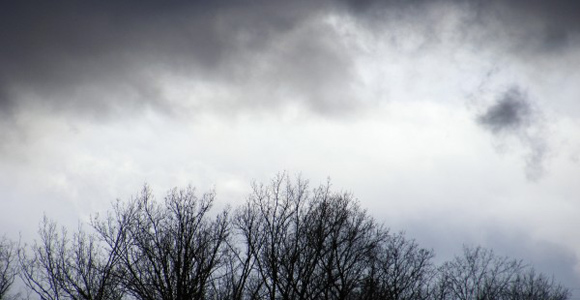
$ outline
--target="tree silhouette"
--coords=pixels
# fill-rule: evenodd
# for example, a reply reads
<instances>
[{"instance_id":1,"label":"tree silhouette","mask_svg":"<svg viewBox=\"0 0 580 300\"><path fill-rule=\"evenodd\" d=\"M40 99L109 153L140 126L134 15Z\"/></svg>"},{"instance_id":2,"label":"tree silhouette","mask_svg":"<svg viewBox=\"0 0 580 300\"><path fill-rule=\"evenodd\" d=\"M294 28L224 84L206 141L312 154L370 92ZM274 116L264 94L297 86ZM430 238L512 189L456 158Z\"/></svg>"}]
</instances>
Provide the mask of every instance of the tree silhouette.
<instances>
[{"instance_id":1,"label":"tree silhouette","mask_svg":"<svg viewBox=\"0 0 580 300\"><path fill-rule=\"evenodd\" d=\"M556 283L553 278L549 278L545 275L541 273L537 273L533 268L528 268L527 270L519 274L513 279L503 297L501 298L508 300L564 300L570 298L570 290Z\"/></svg>"},{"instance_id":2,"label":"tree silhouette","mask_svg":"<svg viewBox=\"0 0 580 300\"><path fill-rule=\"evenodd\" d=\"M93 222L101 236L111 247L115 247L114 252L119 258L120 263L118 277L126 290L136 299L165 299L170 300L193 299L204 299L218 268L224 264L224 253L229 232L228 217L227 212L223 212L214 219L210 219L209 213L215 197L214 193L205 194L198 199L193 188L181 190L174 189L168 193L162 204L154 200L149 190L146 186L140 195L125 205L118 204L106 220Z\"/></svg>"},{"instance_id":3,"label":"tree silhouette","mask_svg":"<svg viewBox=\"0 0 580 300\"><path fill-rule=\"evenodd\" d=\"M27 287L43 299L106 300L122 299L123 294L116 276L115 277L116 257L110 253L105 253L95 236L85 232L81 227L73 236L70 241L67 232L64 228L59 231L55 222L51 221L44 217L39 229L40 241L36 241L31 247L30 256L23 248L19 252L19 259L21 270L20 275Z\"/></svg>"},{"instance_id":4,"label":"tree silhouette","mask_svg":"<svg viewBox=\"0 0 580 300\"><path fill-rule=\"evenodd\" d=\"M16 247L15 243L5 237L0 237L0 300L8 299L10 289L14 282L17 274Z\"/></svg>"},{"instance_id":5,"label":"tree silhouette","mask_svg":"<svg viewBox=\"0 0 580 300\"><path fill-rule=\"evenodd\" d=\"M476 299L484 300L499 299L509 285L510 281L523 269L523 265L521 261L510 259L506 257L498 257L490 250L480 247L471 248L469 247L463 247L463 256L457 256L451 261L444 264L440 269L442 292L441 299L454 299L463 300Z\"/></svg>"},{"instance_id":6,"label":"tree silhouette","mask_svg":"<svg viewBox=\"0 0 580 300\"><path fill-rule=\"evenodd\" d=\"M0 300L4 298L18 271L28 290L47 300L73 299L98 300L129 299L150 300L221 299L246 300L372 300L377 299L404 300L564 300L570 297L569 290L518 260L497 256L490 250L480 247L464 247L462 254L438 267L433 264L434 253L401 233L394 234L368 214L351 194L333 191L329 182L311 189L308 182L299 178L293 180L286 174L280 174L267 184L254 183L246 200L230 215L229 208L217 213L212 211L216 193L210 192L198 197L192 188L170 190L162 201L157 201L147 186L135 197L126 202L117 201L106 215L93 217L89 232L81 227L70 238L65 229L58 230L56 223L44 218L39 229L39 240L18 250L19 269L14 264L14 244L4 239L0 241Z\"/></svg>"},{"instance_id":7,"label":"tree silhouette","mask_svg":"<svg viewBox=\"0 0 580 300\"><path fill-rule=\"evenodd\" d=\"M378 266L385 256L378 255L383 250L408 251L404 249L396 250L391 248L408 244L401 235L391 238L386 230L363 211L351 194L331 192L329 183L309 191L307 182L299 179L293 182L286 175L280 175L273 180L270 185L254 185L253 190L245 205L236 212L234 224L239 237L238 242L242 246L236 255L239 273L237 283L229 286L242 286L242 282L247 283L245 288L237 290L238 300L242 295L252 299L350 299L373 296L368 290L370 279L371 268ZM430 266L431 252L424 252L423 260L424 266ZM409 282L422 277L414 275L407 278ZM418 250L414 242L408 252ZM397 264L401 263L393 259L388 262Z\"/></svg>"},{"instance_id":8,"label":"tree silhouette","mask_svg":"<svg viewBox=\"0 0 580 300\"><path fill-rule=\"evenodd\" d=\"M435 299L454 299L465 300L469 299L484 300L525 300L543 299L548 300L561 300L568 299L570 294L569 290L548 279L545 275L536 273L534 269L526 266L521 261L495 255L493 251L480 247L464 247L463 256L457 256L451 261L444 264L439 270L440 275Z\"/></svg>"},{"instance_id":9,"label":"tree silhouette","mask_svg":"<svg viewBox=\"0 0 580 300\"><path fill-rule=\"evenodd\" d=\"M379 247L370 262L368 275L365 278L362 295L362 299L393 299L408 300L415 299L419 300L424 299L428 299L431 295L431 283L436 271L432 261L434 255L433 251L421 248L414 240L410 240L405 237L403 233L389 236Z\"/></svg>"}]
</instances>

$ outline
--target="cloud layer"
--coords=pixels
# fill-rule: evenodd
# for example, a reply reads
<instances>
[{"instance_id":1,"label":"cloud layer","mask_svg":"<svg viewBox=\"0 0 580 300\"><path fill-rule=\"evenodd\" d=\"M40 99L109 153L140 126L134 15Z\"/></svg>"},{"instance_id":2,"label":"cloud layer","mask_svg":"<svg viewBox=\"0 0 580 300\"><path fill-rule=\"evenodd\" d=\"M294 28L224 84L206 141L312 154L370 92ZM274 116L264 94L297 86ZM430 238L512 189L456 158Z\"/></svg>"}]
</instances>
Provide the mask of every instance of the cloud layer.
<instances>
[{"instance_id":1,"label":"cloud layer","mask_svg":"<svg viewBox=\"0 0 580 300\"><path fill-rule=\"evenodd\" d=\"M271 68L267 64L293 60L291 65L277 65L278 69L286 72L280 75L292 90L316 88L316 83L332 82L334 77L349 70L335 45L327 43L325 28L308 27L311 20L320 13L316 6L304 2L291 5L280 2L220 2L214 3L178 1L170 5L160 5L152 1L132 2L121 4L111 1L84 3L57 1L51 4L35 5L20 2L3 11L1 28L2 44L0 62L3 66L0 76L0 110L9 113L30 105L41 105L49 110L67 110L87 114L110 114L119 109L128 110L150 106L169 109L183 100L165 99L163 76L185 78L190 82L236 85L245 84L264 68ZM317 34L319 39L306 39L303 35L311 36Z\"/></svg>"},{"instance_id":2,"label":"cloud layer","mask_svg":"<svg viewBox=\"0 0 580 300\"><path fill-rule=\"evenodd\" d=\"M317 112L349 110L360 105L349 93L348 84L356 81L348 46L344 46L334 27L324 22L324 18L334 14L350 16L364 27L387 26L393 30L411 26L429 44L443 41L442 32L432 30L458 12L463 16L452 30L454 36L463 42L486 47L502 45L508 50L534 49L541 52L563 49L575 43L579 28L578 14L580 5L570 1L491 1L394 1L300 1L289 3L282 1L177 1L163 5L153 1L128 2L102 1L94 3L67 1L40 2L22 1L6 4L0 15L0 65L0 111L9 115L32 106L41 106L50 111L65 111L98 116L125 113L149 107L170 111L183 103L182 99L169 99L162 76L183 78L190 82L240 87L240 93L261 88L268 94L274 94L268 99L255 99L268 96L239 97L234 106L255 108L276 107L294 100ZM227 101L210 97L191 106L198 108L232 106Z\"/></svg>"},{"instance_id":3,"label":"cloud layer","mask_svg":"<svg viewBox=\"0 0 580 300\"><path fill-rule=\"evenodd\" d=\"M463 238L492 245L512 240L492 233L518 227L525 248L545 247L531 258L568 266L557 267L564 276L573 272L580 250L573 213L578 210L577 164L567 160L567 148L580 149L578 136L580 64L580 5L572 1L386 0L258 1L109 1L30 1L5 2L0 12L0 199L4 208L0 221L2 227L34 233L35 226L20 216L42 215L42 210L76 225L75 213L86 216L119 196L124 199L145 181L159 186L158 191L174 185L216 186L225 201L239 201L251 180L268 180L269 176L285 169L315 180L331 176L337 187L352 190L373 213L404 230L411 223L413 234L433 242L433 246L461 245ZM564 252L563 259L546 259ZM497 155L502 146L508 155Z\"/></svg>"}]
</instances>

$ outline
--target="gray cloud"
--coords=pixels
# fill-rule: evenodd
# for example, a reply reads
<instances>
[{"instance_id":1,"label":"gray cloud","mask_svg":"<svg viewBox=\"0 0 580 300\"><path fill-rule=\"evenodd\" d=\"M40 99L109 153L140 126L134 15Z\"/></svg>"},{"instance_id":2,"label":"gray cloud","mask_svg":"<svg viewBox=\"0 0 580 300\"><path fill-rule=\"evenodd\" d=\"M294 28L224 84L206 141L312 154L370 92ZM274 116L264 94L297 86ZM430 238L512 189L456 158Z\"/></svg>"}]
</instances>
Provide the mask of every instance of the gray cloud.
<instances>
[{"instance_id":1,"label":"gray cloud","mask_svg":"<svg viewBox=\"0 0 580 300\"><path fill-rule=\"evenodd\" d=\"M495 1L496 5L502 3L508 7L512 11L521 14L523 17L539 19L544 22L551 28L568 32L573 32L577 33L580 29L580 21L577 16L580 14L580 5L577 1L569 0L544 1L538 0L512 0L510 1Z\"/></svg>"},{"instance_id":2,"label":"gray cloud","mask_svg":"<svg viewBox=\"0 0 580 300\"><path fill-rule=\"evenodd\" d=\"M489 107L485 113L478 117L478 122L483 126L495 134L502 134L506 133L517 132L530 126L533 118L531 106L527 99L527 95L518 88L511 88L500 96L496 103Z\"/></svg>"},{"instance_id":3,"label":"gray cloud","mask_svg":"<svg viewBox=\"0 0 580 300\"><path fill-rule=\"evenodd\" d=\"M541 114L537 108L532 105L527 94L518 87L513 87L498 95L495 103L490 106L481 114L477 117L477 121L480 126L489 131L495 136L501 139L512 137L516 137L522 145L528 149L528 153L525 155L526 169L526 174L529 180L537 180L544 174L544 162L549 151L548 143L544 135L544 125Z\"/></svg>"},{"instance_id":4,"label":"gray cloud","mask_svg":"<svg viewBox=\"0 0 580 300\"><path fill-rule=\"evenodd\" d=\"M66 111L97 116L134 111L150 106L171 111L175 101L166 101L157 75L164 70L185 78L243 86L254 78L266 81L263 85L276 91L287 90L312 110L337 112L352 110L361 104L339 88L353 81L348 54L333 38L330 28L300 31L300 27L319 19L323 12L341 11L352 15L361 24L383 24L381 20L388 19L392 30L396 30L397 21L417 23L430 42L437 41L438 32L433 32L433 23L445 18L445 13L427 14L435 7L446 5L470 12L455 29L465 42L473 42L477 26L490 26L496 23L515 29L527 28L530 23L540 22L541 31L522 32L519 41L540 40L542 50L566 47L570 36L578 32L580 21L575 17L580 11L580 5L572 1L461 1L451 0L429 1L422 0L408 1L351 1L347 0L323 1L174 1L162 4L154 1L114 1L80 2L62 0L48 3L40 1L16 1L3 4L0 16L0 111L12 113L38 103L54 112ZM264 99L238 99L234 107L278 107L281 97ZM268 72L261 73L263 64L278 64L267 67ZM227 100L220 108L232 105ZM296 31L305 36L295 38ZM286 44L290 37L295 44ZM488 35L478 37L487 41ZM537 35L532 39L527 34ZM275 76L269 76L276 69Z\"/></svg>"},{"instance_id":5,"label":"gray cloud","mask_svg":"<svg viewBox=\"0 0 580 300\"><path fill-rule=\"evenodd\" d=\"M364 109L365 105L350 89L358 80L353 61L353 55L334 29L319 20L328 12L345 13L366 30L372 31L383 25L382 30L408 30L397 36L404 38L411 33L424 36L425 44L441 42L436 25L452 13L437 7L452 8L465 13L453 29L460 43L490 43L492 47L506 42L490 38L494 28L508 28L508 33L518 33L510 44L513 49L529 49L520 44L533 40L543 51L570 47L569 37L579 33L578 19L571 16L580 11L579 5L569 1L531 1L491 1L422 0L408 1L360 1L338 0L316 1L179 1L161 4L155 1L113 1L81 2L64 0L47 3L40 1L17 1L6 4L0 12L0 112L6 118L32 108L45 110L48 114L100 118L129 117L150 108L156 111L172 113L184 111L193 115L209 111L230 115L241 111L278 110L289 104L296 104L314 113L340 116ZM507 101L481 121L481 125L495 133L525 131L527 119L525 101ZM200 82L218 90L221 86L228 89L224 95L179 99L169 95L165 89L163 78L168 76L189 83ZM527 144L534 144L529 166L538 166L543 159L542 140L531 136ZM526 31L527 25L539 22L540 26ZM480 28L488 28L487 33L482 35Z\"/></svg>"},{"instance_id":6,"label":"gray cloud","mask_svg":"<svg viewBox=\"0 0 580 300\"><path fill-rule=\"evenodd\" d=\"M437 0L433 1L419 0L406 1L394 0L366 0L362 1L350 0L341 0L350 11L365 22L382 26L385 22L394 21L395 25L402 20L410 21L423 27L421 34L433 44L441 41L441 33L433 30L439 22L445 22L454 11L461 11L462 17L453 34L455 39L477 51L484 51L493 46L504 54L508 53L514 57L529 60L530 56L547 55L556 57L566 51L571 52L578 47L580 40L580 5L577 1L563 0L548 1L534 0L530 1L518 0L494 0L490 1L470 0Z\"/></svg>"},{"instance_id":7,"label":"gray cloud","mask_svg":"<svg viewBox=\"0 0 580 300\"><path fill-rule=\"evenodd\" d=\"M4 90L0 89L0 115L4 117L7 117L5 116L10 114L9 113L13 106L12 99L7 90ZM3 86L2 82L1 84L0 82L0 86Z\"/></svg>"},{"instance_id":8,"label":"gray cloud","mask_svg":"<svg viewBox=\"0 0 580 300\"><path fill-rule=\"evenodd\" d=\"M580 13L580 4L575 1L564 0L552 1L545 1L535 0L529 1L514 0L510 1L493 1L481 6L485 20L490 27L494 28L492 22L497 22L502 27L495 27L497 33L503 31L505 35L503 43L513 55L525 58L529 55L542 55L557 56L566 51L573 51L578 46L577 42L580 35L580 21L578 17Z\"/></svg>"},{"instance_id":9,"label":"gray cloud","mask_svg":"<svg viewBox=\"0 0 580 300\"><path fill-rule=\"evenodd\" d=\"M316 5L305 2L284 3L280 1L231 2L179 1L161 5L153 1L128 2L102 1L92 3L68 1L57 1L49 3L31 1L10 3L0 13L0 63L3 67L0 73L0 109L5 112L15 108L23 109L28 105L41 104L53 111L71 110L75 113L105 115L120 109L130 110L152 105L158 108L169 105L160 90L159 74L164 71L192 80L223 81L235 85L238 79L252 78L254 58L261 53L269 51L289 32L315 15L317 11ZM332 51L316 47L316 51Z\"/></svg>"}]
</instances>

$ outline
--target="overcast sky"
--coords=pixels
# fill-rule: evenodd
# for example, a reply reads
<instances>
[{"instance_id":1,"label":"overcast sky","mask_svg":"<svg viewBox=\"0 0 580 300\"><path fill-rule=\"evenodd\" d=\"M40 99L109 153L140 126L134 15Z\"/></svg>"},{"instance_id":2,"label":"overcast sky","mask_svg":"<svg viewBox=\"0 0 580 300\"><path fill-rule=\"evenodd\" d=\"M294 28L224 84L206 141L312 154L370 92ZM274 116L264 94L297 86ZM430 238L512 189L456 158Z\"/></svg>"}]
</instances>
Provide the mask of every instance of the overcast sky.
<instances>
[{"instance_id":1,"label":"overcast sky","mask_svg":"<svg viewBox=\"0 0 580 300\"><path fill-rule=\"evenodd\" d=\"M43 213L69 227L107 209L115 199L129 199L147 182L161 198L168 188L195 185L201 192L215 188L220 207L243 202L252 181L266 182L279 172L300 173L315 186L331 178L335 190L351 191L371 214L395 231L404 230L444 260L459 252L463 243L493 248L497 253L526 260L575 290L580 288L580 4L576 1L515 0L511 1L372 1L4 1L0 10L0 228L12 238L33 239Z\"/></svg>"}]
</instances>

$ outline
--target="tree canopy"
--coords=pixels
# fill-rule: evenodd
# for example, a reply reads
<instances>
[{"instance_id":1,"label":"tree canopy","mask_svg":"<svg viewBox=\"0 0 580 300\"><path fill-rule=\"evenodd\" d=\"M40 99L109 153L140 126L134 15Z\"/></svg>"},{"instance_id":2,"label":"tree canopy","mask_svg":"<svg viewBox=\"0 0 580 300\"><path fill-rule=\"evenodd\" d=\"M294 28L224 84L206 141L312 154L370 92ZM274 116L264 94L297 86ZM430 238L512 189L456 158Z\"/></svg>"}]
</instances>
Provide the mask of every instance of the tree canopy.
<instances>
[{"instance_id":1,"label":"tree canopy","mask_svg":"<svg viewBox=\"0 0 580 300\"><path fill-rule=\"evenodd\" d=\"M434 251L423 247L403 233L394 233L367 213L350 193L334 192L329 183L313 188L303 179L292 180L285 173L264 184L255 183L245 202L237 207L216 211L213 207L216 195L213 191L200 195L192 187L170 190L162 201L157 200L147 185L138 195L127 201L117 201L105 216L95 217L87 224L82 224L71 236L66 228L59 229L56 223L45 217L40 223L38 239L30 245L17 245L5 238L0 241L0 299L18 298L18 294L10 294L9 289L18 276L30 294L35 294L42 299L107 300L134 299L145 300L226 299L313 300L317 299L338 300L378 299L423 300L503 300L569 300L570 291L547 276L518 260L496 255L492 250L479 247L464 247L464 251L453 259L438 266L433 261Z\"/></svg>"}]
</instances>

